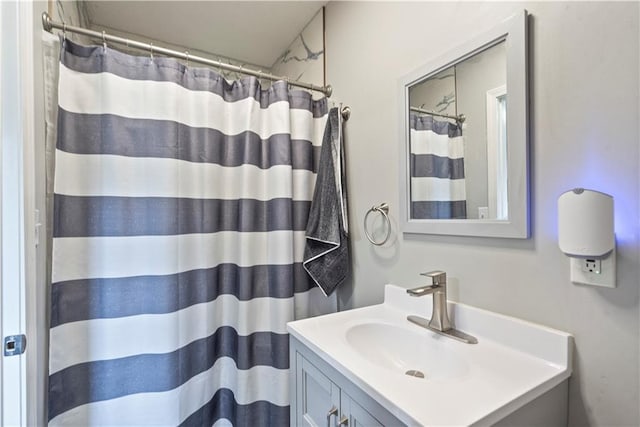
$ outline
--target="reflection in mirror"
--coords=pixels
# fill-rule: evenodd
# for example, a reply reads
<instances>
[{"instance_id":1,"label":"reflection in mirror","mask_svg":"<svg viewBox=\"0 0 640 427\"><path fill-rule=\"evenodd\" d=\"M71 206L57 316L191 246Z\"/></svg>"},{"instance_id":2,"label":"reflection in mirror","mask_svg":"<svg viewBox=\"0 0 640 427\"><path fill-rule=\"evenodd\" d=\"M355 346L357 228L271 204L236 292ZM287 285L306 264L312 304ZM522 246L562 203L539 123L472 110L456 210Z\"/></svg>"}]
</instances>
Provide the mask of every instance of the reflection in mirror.
<instances>
[{"instance_id":1,"label":"reflection in mirror","mask_svg":"<svg viewBox=\"0 0 640 427\"><path fill-rule=\"evenodd\" d=\"M447 51L399 79L400 117L400 205L401 225L404 233L511 238L529 238L528 84L527 11L523 10L501 21L492 28Z\"/></svg>"},{"instance_id":2,"label":"reflection in mirror","mask_svg":"<svg viewBox=\"0 0 640 427\"><path fill-rule=\"evenodd\" d=\"M507 74L505 40L502 41L413 85L408 88L408 102L410 150L410 219L470 219L509 220L507 158L507 94L506 79Z\"/></svg>"}]
</instances>

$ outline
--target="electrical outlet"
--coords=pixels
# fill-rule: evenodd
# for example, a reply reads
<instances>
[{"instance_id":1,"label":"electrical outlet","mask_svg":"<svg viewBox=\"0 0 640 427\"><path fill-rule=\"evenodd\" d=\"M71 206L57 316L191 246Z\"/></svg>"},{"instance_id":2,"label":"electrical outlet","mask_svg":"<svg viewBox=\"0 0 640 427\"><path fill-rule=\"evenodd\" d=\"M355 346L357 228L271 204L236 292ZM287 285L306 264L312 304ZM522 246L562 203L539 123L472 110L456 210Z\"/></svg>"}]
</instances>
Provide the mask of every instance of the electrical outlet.
<instances>
[{"instance_id":1,"label":"electrical outlet","mask_svg":"<svg viewBox=\"0 0 640 427\"><path fill-rule=\"evenodd\" d=\"M488 207L478 207L478 218L481 219L487 219L489 215Z\"/></svg>"},{"instance_id":2,"label":"electrical outlet","mask_svg":"<svg viewBox=\"0 0 640 427\"><path fill-rule=\"evenodd\" d=\"M599 259L580 259L582 266L581 268L583 272L588 273L602 274L601 273L601 260Z\"/></svg>"},{"instance_id":3,"label":"electrical outlet","mask_svg":"<svg viewBox=\"0 0 640 427\"><path fill-rule=\"evenodd\" d=\"M570 258L571 265L570 270L570 278L573 283L592 285L612 288L616 287L616 252L615 248L606 258L598 259L591 258L587 259L581 258Z\"/></svg>"}]
</instances>

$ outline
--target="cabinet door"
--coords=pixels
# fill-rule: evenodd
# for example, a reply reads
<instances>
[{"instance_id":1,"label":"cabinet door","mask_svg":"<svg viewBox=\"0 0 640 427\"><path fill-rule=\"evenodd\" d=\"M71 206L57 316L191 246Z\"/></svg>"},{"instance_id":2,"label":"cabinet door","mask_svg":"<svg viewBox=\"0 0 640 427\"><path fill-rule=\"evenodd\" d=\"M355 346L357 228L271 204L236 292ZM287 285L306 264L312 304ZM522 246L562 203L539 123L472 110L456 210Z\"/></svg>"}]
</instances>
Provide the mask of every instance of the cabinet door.
<instances>
[{"instance_id":1,"label":"cabinet door","mask_svg":"<svg viewBox=\"0 0 640 427\"><path fill-rule=\"evenodd\" d=\"M340 421L343 421L346 416L348 423L341 423L339 427L384 427L382 423L375 418L351 397L343 391L341 401L341 417Z\"/></svg>"},{"instance_id":2,"label":"cabinet door","mask_svg":"<svg viewBox=\"0 0 640 427\"><path fill-rule=\"evenodd\" d=\"M296 402L297 400L296 426L304 426L321 427L327 426L334 427L337 423L338 411L340 403L340 389L328 377L323 374L313 365L298 353L296 353Z\"/></svg>"}]
</instances>

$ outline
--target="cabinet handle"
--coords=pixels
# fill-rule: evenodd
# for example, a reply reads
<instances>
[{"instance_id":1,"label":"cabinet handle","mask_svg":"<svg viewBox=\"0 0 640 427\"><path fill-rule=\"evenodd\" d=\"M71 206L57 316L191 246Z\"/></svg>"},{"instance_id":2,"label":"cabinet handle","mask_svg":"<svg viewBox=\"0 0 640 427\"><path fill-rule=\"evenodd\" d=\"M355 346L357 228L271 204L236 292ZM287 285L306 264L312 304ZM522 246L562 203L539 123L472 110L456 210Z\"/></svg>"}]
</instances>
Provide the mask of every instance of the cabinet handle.
<instances>
[{"instance_id":1,"label":"cabinet handle","mask_svg":"<svg viewBox=\"0 0 640 427\"><path fill-rule=\"evenodd\" d=\"M327 414L327 427L331 427L330 425L331 417L338 414L338 409L334 406L332 406L332 407Z\"/></svg>"},{"instance_id":2,"label":"cabinet handle","mask_svg":"<svg viewBox=\"0 0 640 427\"><path fill-rule=\"evenodd\" d=\"M347 416L343 416L339 421L339 426L348 426L348 422L349 418Z\"/></svg>"}]
</instances>

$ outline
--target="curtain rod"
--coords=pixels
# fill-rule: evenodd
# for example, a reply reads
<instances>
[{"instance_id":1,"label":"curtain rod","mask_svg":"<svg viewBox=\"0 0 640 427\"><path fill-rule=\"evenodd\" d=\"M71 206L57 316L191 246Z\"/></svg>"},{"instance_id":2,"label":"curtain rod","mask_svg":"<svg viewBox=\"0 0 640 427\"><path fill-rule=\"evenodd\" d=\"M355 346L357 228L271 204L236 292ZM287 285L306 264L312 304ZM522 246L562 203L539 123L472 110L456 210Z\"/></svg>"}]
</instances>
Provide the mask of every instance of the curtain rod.
<instances>
[{"instance_id":1,"label":"curtain rod","mask_svg":"<svg viewBox=\"0 0 640 427\"><path fill-rule=\"evenodd\" d=\"M449 115L435 112L426 110L416 107L410 107L410 111L418 112L419 113L442 117L454 120L457 122L462 123L466 120L466 116L464 114L460 114L456 116L454 115Z\"/></svg>"},{"instance_id":2,"label":"curtain rod","mask_svg":"<svg viewBox=\"0 0 640 427\"><path fill-rule=\"evenodd\" d=\"M289 85L323 93L325 96L330 97L332 93L332 88L330 85L320 86L308 83L290 81L285 77L281 77L271 74L244 68L245 67L220 62L201 57L194 55L190 55L188 51L184 52L177 51L137 41L127 39L112 35L83 28L52 21L50 16L47 12L43 12L42 17L42 22L43 28L50 33L54 28L67 32L82 34L91 37L102 39L104 43L109 42L126 45L135 48L149 51L151 54L156 53L184 60L188 62L194 62L243 74L254 76L260 79L264 79L274 81L282 80L286 81Z\"/></svg>"}]
</instances>

